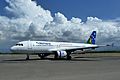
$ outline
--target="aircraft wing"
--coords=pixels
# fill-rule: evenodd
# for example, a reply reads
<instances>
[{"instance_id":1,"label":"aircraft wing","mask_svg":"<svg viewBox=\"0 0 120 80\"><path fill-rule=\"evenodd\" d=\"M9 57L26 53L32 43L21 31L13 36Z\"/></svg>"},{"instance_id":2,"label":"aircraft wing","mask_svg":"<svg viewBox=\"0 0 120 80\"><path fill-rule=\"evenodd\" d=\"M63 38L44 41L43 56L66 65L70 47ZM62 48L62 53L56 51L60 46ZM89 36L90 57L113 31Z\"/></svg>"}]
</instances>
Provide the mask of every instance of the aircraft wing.
<instances>
[{"instance_id":1,"label":"aircraft wing","mask_svg":"<svg viewBox=\"0 0 120 80\"><path fill-rule=\"evenodd\" d=\"M93 49L101 47L105 47L110 46L112 45L92 45L94 46L82 47L61 47L57 48L49 49L49 51L73 51L86 49Z\"/></svg>"},{"instance_id":2,"label":"aircraft wing","mask_svg":"<svg viewBox=\"0 0 120 80\"><path fill-rule=\"evenodd\" d=\"M93 46L89 47L63 47L51 49L48 50L51 51L74 51L78 50L89 49L89 48L93 49L99 47L97 46Z\"/></svg>"}]
</instances>

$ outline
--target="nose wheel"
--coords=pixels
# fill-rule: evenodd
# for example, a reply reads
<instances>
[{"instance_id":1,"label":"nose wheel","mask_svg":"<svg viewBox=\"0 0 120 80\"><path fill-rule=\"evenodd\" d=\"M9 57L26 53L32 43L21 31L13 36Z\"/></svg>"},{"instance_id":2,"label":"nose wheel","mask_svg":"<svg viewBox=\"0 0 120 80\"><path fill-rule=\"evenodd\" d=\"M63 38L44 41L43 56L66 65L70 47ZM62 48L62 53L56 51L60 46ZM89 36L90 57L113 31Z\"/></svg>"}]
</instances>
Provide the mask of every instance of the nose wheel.
<instances>
[{"instance_id":1,"label":"nose wheel","mask_svg":"<svg viewBox=\"0 0 120 80\"><path fill-rule=\"evenodd\" d=\"M26 60L27 60L31 59L29 58L29 54L27 54Z\"/></svg>"}]
</instances>

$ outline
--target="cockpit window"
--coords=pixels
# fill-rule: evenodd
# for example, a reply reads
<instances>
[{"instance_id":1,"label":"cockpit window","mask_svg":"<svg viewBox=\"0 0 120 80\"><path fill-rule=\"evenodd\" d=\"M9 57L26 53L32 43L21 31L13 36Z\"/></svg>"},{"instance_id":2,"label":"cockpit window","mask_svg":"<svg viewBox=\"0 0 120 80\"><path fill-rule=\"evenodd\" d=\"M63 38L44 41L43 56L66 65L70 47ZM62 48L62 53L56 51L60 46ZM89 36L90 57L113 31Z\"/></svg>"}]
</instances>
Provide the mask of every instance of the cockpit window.
<instances>
[{"instance_id":1,"label":"cockpit window","mask_svg":"<svg viewBox=\"0 0 120 80\"><path fill-rule=\"evenodd\" d=\"M16 44L16 46L23 46L23 44Z\"/></svg>"}]
</instances>

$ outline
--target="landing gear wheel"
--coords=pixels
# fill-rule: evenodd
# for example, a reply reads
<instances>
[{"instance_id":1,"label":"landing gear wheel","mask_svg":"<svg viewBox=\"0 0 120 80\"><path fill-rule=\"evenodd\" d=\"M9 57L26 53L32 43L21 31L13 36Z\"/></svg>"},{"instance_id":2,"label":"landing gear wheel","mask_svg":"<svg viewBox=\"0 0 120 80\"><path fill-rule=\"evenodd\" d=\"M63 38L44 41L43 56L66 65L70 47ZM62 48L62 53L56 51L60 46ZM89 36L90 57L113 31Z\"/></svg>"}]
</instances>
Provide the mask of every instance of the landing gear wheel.
<instances>
[{"instance_id":1,"label":"landing gear wheel","mask_svg":"<svg viewBox=\"0 0 120 80\"><path fill-rule=\"evenodd\" d=\"M67 56L67 60L71 60L72 57L71 56Z\"/></svg>"},{"instance_id":2,"label":"landing gear wheel","mask_svg":"<svg viewBox=\"0 0 120 80\"><path fill-rule=\"evenodd\" d=\"M44 54L38 54L38 56L42 59L46 58L45 57Z\"/></svg>"},{"instance_id":3,"label":"landing gear wheel","mask_svg":"<svg viewBox=\"0 0 120 80\"><path fill-rule=\"evenodd\" d=\"M58 59L58 54L55 54L54 57L54 59Z\"/></svg>"},{"instance_id":4,"label":"landing gear wheel","mask_svg":"<svg viewBox=\"0 0 120 80\"><path fill-rule=\"evenodd\" d=\"M70 53L68 53L67 56L67 60L71 60L72 56L71 58Z\"/></svg>"},{"instance_id":5,"label":"landing gear wheel","mask_svg":"<svg viewBox=\"0 0 120 80\"><path fill-rule=\"evenodd\" d=\"M45 57L43 56L41 56L41 59L45 59Z\"/></svg>"},{"instance_id":6,"label":"landing gear wheel","mask_svg":"<svg viewBox=\"0 0 120 80\"><path fill-rule=\"evenodd\" d=\"M27 54L26 60L29 60L29 55Z\"/></svg>"}]
</instances>

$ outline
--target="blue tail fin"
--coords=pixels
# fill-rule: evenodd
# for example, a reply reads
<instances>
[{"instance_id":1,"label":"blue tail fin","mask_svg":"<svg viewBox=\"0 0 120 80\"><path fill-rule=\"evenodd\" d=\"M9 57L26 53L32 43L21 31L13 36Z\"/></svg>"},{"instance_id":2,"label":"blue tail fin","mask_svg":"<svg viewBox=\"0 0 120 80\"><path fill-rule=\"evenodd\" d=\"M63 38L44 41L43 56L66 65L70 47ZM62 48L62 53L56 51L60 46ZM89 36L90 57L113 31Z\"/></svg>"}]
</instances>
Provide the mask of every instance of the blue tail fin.
<instances>
[{"instance_id":1,"label":"blue tail fin","mask_svg":"<svg viewBox=\"0 0 120 80\"><path fill-rule=\"evenodd\" d=\"M89 44L95 44L96 35L96 31L93 31L89 38L87 42Z\"/></svg>"}]
</instances>

